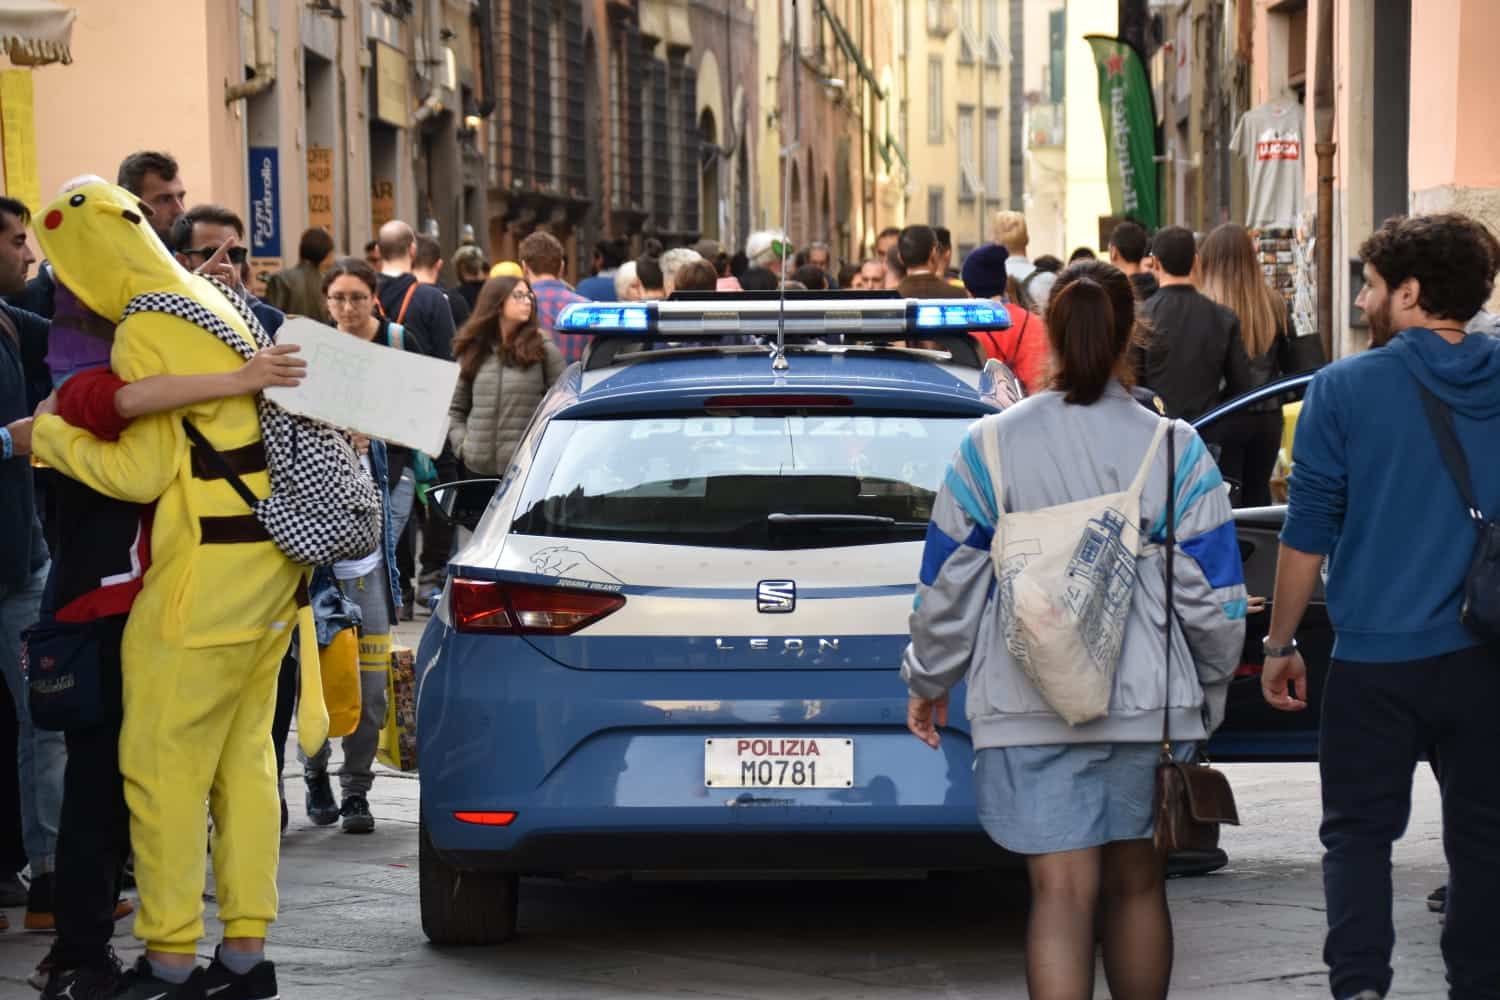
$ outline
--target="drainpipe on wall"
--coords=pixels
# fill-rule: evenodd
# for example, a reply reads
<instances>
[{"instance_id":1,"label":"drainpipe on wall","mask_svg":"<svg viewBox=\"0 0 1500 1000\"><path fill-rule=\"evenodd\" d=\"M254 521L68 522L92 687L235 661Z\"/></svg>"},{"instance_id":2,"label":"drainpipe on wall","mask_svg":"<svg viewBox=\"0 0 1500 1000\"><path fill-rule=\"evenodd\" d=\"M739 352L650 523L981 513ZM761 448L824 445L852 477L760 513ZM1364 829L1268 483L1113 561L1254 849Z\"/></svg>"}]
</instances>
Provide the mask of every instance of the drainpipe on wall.
<instances>
[{"instance_id":1,"label":"drainpipe on wall","mask_svg":"<svg viewBox=\"0 0 1500 1000\"><path fill-rule=\"evenodd\" d=\"M1317 28L1314 99L1315 148L1317 176L1317 216L1315 225L1317 286L1317 324L1325 359L1333 360L1333 212L1334 156L1337 148L1334 138L1335 88L1333 78L1334 53L1333 34L1333 0L1319 0Z\"/></svg>"},{"instance_id":2,"label":"drainpipe on wall","mask_svg":"<svg viewBox=\"0 0 1500 1000\"><path fill-rule=\"evenodd\" d=\"M255 78L236 84L226 84L225 101L228 105L264 93L275 83L275 38L272 31L270 0L254 0L253 14Z\"/></svg>"}]
</instances>

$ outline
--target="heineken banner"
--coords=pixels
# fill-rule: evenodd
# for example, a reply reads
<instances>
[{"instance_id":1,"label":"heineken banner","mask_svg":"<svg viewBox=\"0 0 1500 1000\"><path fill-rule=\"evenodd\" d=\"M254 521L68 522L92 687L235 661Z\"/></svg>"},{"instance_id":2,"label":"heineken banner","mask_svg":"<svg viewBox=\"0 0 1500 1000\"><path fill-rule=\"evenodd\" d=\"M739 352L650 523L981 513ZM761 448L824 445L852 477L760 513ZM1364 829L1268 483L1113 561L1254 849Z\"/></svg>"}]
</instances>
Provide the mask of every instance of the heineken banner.
<instances>
[{"instance_id":1,"label":"heineken banner","mask_svg":"<svg viewBox=\"0 0 1500 1000\"><path fill-rule=\"evenodd\" d=\"M1160 226L1159 195L1157 178L1155 118L1151 85L1141 57L1131 45L1115 37L1090 35L1085 37L1091 46L1099 77L1099 94L1108 154L1108 178L1114 214L1134 219L1149 230Z\"/></svg>"}]
</instances>

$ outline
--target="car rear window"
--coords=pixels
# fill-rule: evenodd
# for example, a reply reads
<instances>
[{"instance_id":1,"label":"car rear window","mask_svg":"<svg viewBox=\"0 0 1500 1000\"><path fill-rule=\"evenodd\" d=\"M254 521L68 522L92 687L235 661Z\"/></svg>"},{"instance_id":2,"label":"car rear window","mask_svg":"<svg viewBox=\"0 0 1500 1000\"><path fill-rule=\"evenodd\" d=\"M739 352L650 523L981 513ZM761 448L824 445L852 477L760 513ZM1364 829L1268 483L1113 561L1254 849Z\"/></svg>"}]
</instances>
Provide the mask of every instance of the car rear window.
<instances>
[{"instance_id":1,"label":"car rear window","mask_svg":"<svg viewBox=\"0 0 1500 1000\"><path fill-rule=\"evenodd\" d=\"M544 434L511 529L519 534L698 546L773 549L830 547L922 539L946 468L973 418L879 414L863 415L661 415L625 419L553 421Z\"/></svg>"}]
</instances>

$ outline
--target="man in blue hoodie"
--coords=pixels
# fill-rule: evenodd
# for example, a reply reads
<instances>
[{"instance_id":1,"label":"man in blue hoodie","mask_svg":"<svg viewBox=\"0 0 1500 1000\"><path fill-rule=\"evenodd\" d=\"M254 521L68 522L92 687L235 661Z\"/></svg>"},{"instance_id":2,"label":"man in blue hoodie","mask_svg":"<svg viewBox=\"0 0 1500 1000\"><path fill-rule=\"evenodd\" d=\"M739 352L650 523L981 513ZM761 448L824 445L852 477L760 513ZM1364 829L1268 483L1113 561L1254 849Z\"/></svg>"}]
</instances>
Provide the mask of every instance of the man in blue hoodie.
<instances>
[{"instance_id":1,"label":"man in blue hoodie","mask_svg":"<svg viewBox=\"0 0 1500 1000\"><path fill-rule=\"evenodd\" d=\"M1325 952L1334 997L1378 1000L1391 988L1393 946L1391 851L1408 824L1413 772L1422 753L1434 747L1444 762L1440 778L1450 883L1442 944L1453 1000L1500 997L1500 743L1495 739L1500 696L1500 653L1477 638L1460 620L1462 585L1477 543L1469 512L1445 465L1424 413L1420 386L1447 405L1471 467L1478 501L1487 516L1500 516L1500 464L1487 460L1500 436L1500 340L1464 330L1492 292L1499 262L1495 240L1479 223L1459 214L1391 218L1360 247L1365 283L1357 301L1371 324L1372 349L1322 369L1308 391L1298 422L1292 475L1262 685L1270 705L1295 712L1308 706L1307 674L1292 638L1328 558L1327 602L1337 637L1322 707L1320 758L1323 805L1324 876L1329 926Z\"/></svg>"}]
</instances>

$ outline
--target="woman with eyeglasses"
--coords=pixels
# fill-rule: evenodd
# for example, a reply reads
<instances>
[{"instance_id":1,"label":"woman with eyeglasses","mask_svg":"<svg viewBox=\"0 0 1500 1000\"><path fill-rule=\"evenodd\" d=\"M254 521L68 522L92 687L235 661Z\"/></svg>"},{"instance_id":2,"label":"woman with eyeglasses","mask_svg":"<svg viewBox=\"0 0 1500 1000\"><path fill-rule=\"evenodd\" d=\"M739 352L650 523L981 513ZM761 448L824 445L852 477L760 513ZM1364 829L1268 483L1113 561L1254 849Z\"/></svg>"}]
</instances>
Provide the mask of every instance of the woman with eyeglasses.
<instances>
[{"instance_id":1,"label":"woman with eyeglasses","mask_svg":"<svg viewBox=\"0 0 1500 1000\"><path fill-rule=\"evenodd\" d=\"M470 473L486 476L503 474L538 404L565 370L565 360L548 335L540 329L533 292L526 280L510 277L491 278L480 292L473 314L454 340L454 355L460 366L460 376L450 410L449 444Z\"/></svg>"},{"instance_id":2,"label":"woman with eyeglasses","mask_svg":"<svg viewBox=\"0 0 1500 1000\"><path fill-rule=\"evenodd\" d=\"M395 546L411 510L415 486L408 449L355 435L355 444L367 469L384 487L387 509L381 546L364 557L341 561L315 575L313 586L316 595L328 569L343 596L360 607L359 652L361 711L356 731L343 738L344 765L340 773L341 801L334 800L327 768L331 750L330 742L304 763L307 814L316 825L329 825L339 820L344 833L370 833L375 828L367 797L373 782L373 765L386 712L392 626L400 604L401 589L396 574ZM328 310L339 331L366 341L424 354L419 338L380 315L376 303L377 275L367 263L356 258L342 258L324 274L322 288Z\"/></svg>"}]
</instances>

